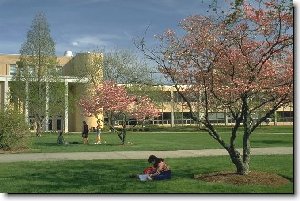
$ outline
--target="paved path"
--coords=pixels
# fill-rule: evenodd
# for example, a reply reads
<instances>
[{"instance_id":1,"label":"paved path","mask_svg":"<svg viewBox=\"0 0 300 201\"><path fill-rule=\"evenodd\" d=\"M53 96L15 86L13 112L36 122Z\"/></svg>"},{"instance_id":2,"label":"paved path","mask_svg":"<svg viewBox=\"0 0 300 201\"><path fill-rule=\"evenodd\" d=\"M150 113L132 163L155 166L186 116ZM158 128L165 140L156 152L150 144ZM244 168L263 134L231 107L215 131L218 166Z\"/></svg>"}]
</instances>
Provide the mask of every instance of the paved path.
<instances>
[{"instance_id":1,"label":"paved path","mask_svg":"<svg viewBox=\"0 0 300 201\"><path fill-rule=\"evenodd\" d=\"M82 152L60 153L32 153L10 154L0 154L0 163L16 162L21 161L45 161L68 160L90 160L113 159L146 159L152 154L156 155L163 158L171 158L192 157L215 156L228 155L225 149L206 149L202 150L188 150L166 151L126 151L104 152ZM263 155L286 154L293 154L293 147L274 147L270 148L251 148L251 155Z\"/></svg>"}]
</instances>

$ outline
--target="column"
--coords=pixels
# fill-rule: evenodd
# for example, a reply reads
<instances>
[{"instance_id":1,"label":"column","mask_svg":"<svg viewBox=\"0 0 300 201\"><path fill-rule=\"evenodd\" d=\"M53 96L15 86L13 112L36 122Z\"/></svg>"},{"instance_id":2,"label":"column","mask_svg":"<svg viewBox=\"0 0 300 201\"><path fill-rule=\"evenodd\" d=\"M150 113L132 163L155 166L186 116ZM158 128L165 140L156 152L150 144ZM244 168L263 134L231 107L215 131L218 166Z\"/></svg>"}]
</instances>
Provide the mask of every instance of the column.
<instances>
[{"instance_id":1,"label":"column","mask_svg":"<svg viewBox=\"0 0 300 201\"><path fill-rule=\"evenodd\" d=\"M174 94L172 88L170 92L171 94L171 127L174 127Z\"/></svg>"},{"instance_id":2,"label":"column","mask_svg":"<svg viewBox=\"0 0 300 201\"><path fill-rule=\"evenodd\" d=\"M275 111L274 114L274 124L276 127L277 123L277 111Z\"/></svg>"},{"instance_id":3,"label":"column","mask_svg":"<svg viewBox=\"0 0 300 201\"><path fill-rule=\"evenodd\" d=\"M45 126L44 124L45 128L45 131L48 132L49 130L49 82L46 82L46 96L45 111Z\"/></svg>"},{"instance_id":4,"label":"column","mask_svg":"<svg viewBox=\"0 0 300 201\"><path fill-rule=\"evenodd\" d=\"M28 108L29 92L29 84L27 80L25 83L25 97L24 112L25 120L28 124L29 122Z\"/></svg>"},{"instance_id":5,"label":"column","mask_svg":"<svg viewBox=\"0 0 300 201\"><path fill-rule=\"evenodd\" d=\"M164 125L164 121L163 123L164 119L164 114L163 116L164 112L164 108L163 103L162 101L162 115L161 124Z\"/></svg>"},{"instance_id":6,"label":"column","mask_svg":"<svg viewBox=\"0 0 300 201\"><path fill-rule=\"evenodd\" d=\"M202 117L201 108L202 110L201 105L201 93L199 89L199 91L198 94L199 92L198 98L198 102L197 106L198 110L198 126L201 127L202 125L200 121Z\"/></svg>"},{"instance_id":7,"label":"column","mask_svg":"<svg viewBox=\"0 0 300 201\"><path fill-rule=\"evenodd\" d=\"M226 108L224 113L225 119L225 126L229 125L228 124L228 119L227 110Z\"/></svg>"},{"instance_id":8,"label":"column","mask_svg":"<svg viewBox=\"0 0 300 201\"><path fill-rule=\"evenodd\" d=\"M6 77L4 84L4 97L3 101L4 105L4 109L6 109L7 105L8 107L9 99L9 91L8 80Z\"/></svg>"},{"instance_id":9,"label":"column","mask_svg":"<svg viewBox=\"0 0 300 201\"><path fill-rule=\"evenodd\" d=\"M68 131L68 82L69 81L65 80L65 103L64 118L64 132L67 133Z\"/></svg>"}]
</instances>

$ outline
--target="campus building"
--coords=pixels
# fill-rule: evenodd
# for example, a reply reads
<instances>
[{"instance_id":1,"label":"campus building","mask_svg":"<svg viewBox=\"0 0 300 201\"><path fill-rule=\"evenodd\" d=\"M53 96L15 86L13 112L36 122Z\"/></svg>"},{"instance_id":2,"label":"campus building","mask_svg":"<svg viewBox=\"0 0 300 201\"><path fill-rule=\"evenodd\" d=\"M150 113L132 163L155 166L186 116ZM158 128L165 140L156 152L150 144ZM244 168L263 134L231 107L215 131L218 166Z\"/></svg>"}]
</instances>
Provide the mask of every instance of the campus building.
<instances>
[{"instance_id":1,"label":"campus building","mask_svg":"<svg viewBox=\"0 0 300 201\"><path fill-rule=\"evenodd\" d=\"M172 126L176 126L197 125L198 123L191 119L191 115L188 108L186 103L184 102L182 98L176 90L175 87L165 85L160 88L167 94L168 99L161 103L161 115L153 120L150 121L150 123L155 125ZM261 123L267 125L293 125L293 103L291 102L290 104L284 107L279 108L271 118L269 118L267 122ZM209 119L213 124L226 125L234 125L234 120L230 116L230 114L223 111L209 111ZM259 118L258 114L252 117L254 120ZM200 117L203 115L200 107L199 116Z\"/></svg>"},{"instance_id":2,"label":"campus building","mask_svg":"<svg viewBox=\"0 0 300 201\"><path fill-rule=\"evenodd\" d=\"M95 53L80 53L73 56L71 51L66 51L64 56L57 57L57 65L56 69L61 75L59 81L60 82L64 83L65 87L64 110L60 115L52 116L45 114L45 122L42 128L45 131L53 131L62 130L65 132L78 132L82 130L82 121L86 121L90 125L96 125L96 119L91 117L87 117L83 116L80 108L75 102L71 103L69 99L70 94L80 93L78 85L87 83L87 79L79 79L74 76L74 72L78 71L82 71L88 64L94 56ZM0 54L0 110L13 103L12 97L10 95L10 85L13 81L13 77L17 72L18 68L17 63L19 60L20 55L16 54ZM30 125L32 130L34 130L35 126L33 123L33 114L26 107L26 103L22 103L22 109L24 112L26 120L28 121ZM49 107L46 100L45 107ZM102 53L97 56L102 58ZM25 93L30 93L30 88L29 90ZM73 107L69 104L75 104ZM68 108L73 108L72 110Z\"/></svg>"},{"instance_id":3,"label":"campus building","mask_svg":"<svg viewBox=\"0 0 300 201\"><path fill-rule=\"evenodd\" d=\"M56 116L52 116L45 114L45 123L42 130L49 131L65 130L63 132L79 132L82 128L82 121L85 120L91 128L96 126L96 119L92 117L86 117L82 115L81 109L75 102L71 103L68 98L70 94L77 94L81 93L80 89L78 86L86 83L88 79L80 79L74 75L78 72L86 70L88 65L92 65L92 58L102 59L102 54L92 55L96 53L79 53L73 56L71 51L66 51L65 55L57 58L58 67L57 68L61 75L59 82L65 83L65 91L64 112ZM168 126L173 126L177 125L181 126L190 125L196 125L197 123L192 120L188 109L178 93L173 86L163 85L165 86L160 86L162 91L165 93L167 98L161 102L161 115L150 122L150 124ZM4 109L5 105L9 105L12 100L9 94L10 84L14 75L16 74L18 66L17 65L20 55L14 54L0 54L0 109ZM268 124L279 125L289 125L293 124L293 106L291 102L290 106L283 107L278 110ZM233 122L229 115L222 111L211 111L209 118L213 123L225 125L229 125ZM25 117L31 125L31 129L34 129L33 121L33 117L30 111L26 110L26 103L23 106ZM97 76L103 77L103 73L101 70ZM72 106L69 104L74 104L73 111L68 109ZM45 103L45 107L47 107L47 103ZM198 113L201 117L201 112Z\"/></svg>"}]
</instances>

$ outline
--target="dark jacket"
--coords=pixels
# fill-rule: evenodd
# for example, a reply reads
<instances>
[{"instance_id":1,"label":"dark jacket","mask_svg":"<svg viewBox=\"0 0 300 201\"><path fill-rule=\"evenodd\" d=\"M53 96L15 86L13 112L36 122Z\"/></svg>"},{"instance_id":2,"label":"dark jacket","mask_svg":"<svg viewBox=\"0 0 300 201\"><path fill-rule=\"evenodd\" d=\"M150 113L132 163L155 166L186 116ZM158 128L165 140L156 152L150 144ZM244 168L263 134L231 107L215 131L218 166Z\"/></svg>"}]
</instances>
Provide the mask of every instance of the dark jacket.
<instances>
[{"instance_id":1,"label":"dark jacket","mask_svg":"<svg viewBox=\"0 0 300 201\"><path fill-rule=\"evenodd\" d=\"M88 125L86 124L83 125L83 130L82 135L83 137L87 137L88 135L89 130L88 129Z\"/></svg>"}]
</instances>

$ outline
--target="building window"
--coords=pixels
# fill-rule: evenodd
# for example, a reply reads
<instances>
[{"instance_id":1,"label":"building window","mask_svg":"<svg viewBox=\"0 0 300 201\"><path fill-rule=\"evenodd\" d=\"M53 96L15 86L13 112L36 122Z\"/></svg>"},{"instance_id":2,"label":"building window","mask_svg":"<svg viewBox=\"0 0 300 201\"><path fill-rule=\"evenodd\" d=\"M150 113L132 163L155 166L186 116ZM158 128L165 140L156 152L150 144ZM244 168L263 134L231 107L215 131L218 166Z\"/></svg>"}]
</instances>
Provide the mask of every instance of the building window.
<instances>
[{"instance_id":1,"label":"building window","mask_svg":"<svg viewBox=\"0 0 300 201\"><path fill-rule=\"evenodd\" d=\"M55 66L57 67L52 67L48 68L48 73L52 75L62 75L63 69L62 71L62 66Z\"/></svg>"},{"instance_id":2,"label":"building window","mask_svg":"<svg viewBox=\"0 0 300 201\"><path fill-rule=\"evenodd\" d=\"M64 74L63 73L62 66L57 66L55 69L57 74L60 75Z\"/></svg>"},{"instance_id":3,"label":"building window","mask_svg":"<svg viewBox=\"0 0 300 201\"><path fill-rule=\"evenodd\" d=\"M9 75L16 75L17 71L17 65L15 64L10 64Z\"/></svg>"},{"instance_id":4,"label":"building window","mask_svg":"<svg viewBox=\"0 0 300 201\"><path fill-rule=\"evenodd\" d=\"M35 68L33 66L29 66L28 69L28 71L29 75L34 76L35 72Z\"/></svg>"},{"instance_id":5,"label":"building window","mask_svg":"<svg viewBox=\"0 0 300 201\"><path fill-rule=\"evenodd\" d=\"M294 114L293 116L293 111L278 111L277 114L278 115L277 120L279 122L293 122L293 118Z\"/></svg>"}]
</instances>

